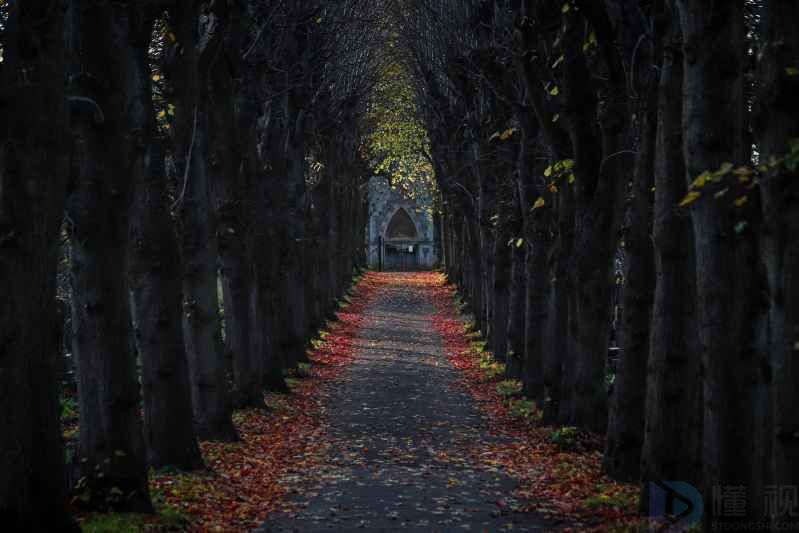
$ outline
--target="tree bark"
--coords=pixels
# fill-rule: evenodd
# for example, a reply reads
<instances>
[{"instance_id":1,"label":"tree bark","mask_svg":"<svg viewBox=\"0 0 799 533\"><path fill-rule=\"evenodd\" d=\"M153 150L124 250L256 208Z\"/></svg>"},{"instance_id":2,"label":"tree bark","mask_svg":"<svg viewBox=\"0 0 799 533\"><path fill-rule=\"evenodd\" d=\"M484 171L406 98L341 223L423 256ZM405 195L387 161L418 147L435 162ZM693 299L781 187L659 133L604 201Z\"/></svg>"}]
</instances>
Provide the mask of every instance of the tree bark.
<instances>
[{"instance_id":1,"label":"tree bark","mask_svg":"<svg viewBox=\"0 0 799 533\"><path fill-rule=\"evenodd\" d=\"M130 274L133 313L138 326L137 347L142 359L142 384L144 403L144 435L149 465L157 468L172 466L188 470L202 468L203 462L197 442L192 415L191 387L182 326L182 295L180 283L182 270L174 224L168 209L167 186L164 162L164 148L160 140L155 139L155 120L149 82L142 96L141 130L145 133L146 151L141 162L136 166L134 191L131 210L130 244ZM142 47L137 57L141 80L150 80L147 47ZM142 28L142 39L147 41L153 24L149 23Z\"/></svg>"},{"instance_id":2,"label":"tree bark","mask_svg":"<svg viewBox=\"0 0 799 533\"><path fill-rule=\"evenodd\" d=\"M518 187L514 187L513 200L511 204L510 231L513 238L511 253L511 282L506 337L507 335L507 354L505 360L507 377L514 379L520 379L522 375L525 341L525 326L527 322L526 307L526 253L524 225L522 211L524 204L521 199ZM517 239L523 239L520 244Z\"/></svg>"},{"instance_id":3,"label":"tree bark","mask_svg":"<svg viewBox=\"0 0 799 533\"><path fill-rule=\"evenodd\" d=\"M0 117L0 257L0 363L0 397L4 406L0 413L0 472L0 512L4 527L10 531L79 531L68 512L64 454L59 418L56 366L60 351L56 338L55 294L59 236L68 170L68 116L65 97L64 2L33 0L10 4L3 34L4 61L0 65Z\"/></svg>"},{"instance_id":4,"label":"tree bark","mask_svg":"<svg viewBox=\"0 0 799 533\"><path fill-rule=\"evenodd\" d=\"M496 361L505 362L507 355L507 337L509 313L512 259L513 253L511 248L515 243L509 243L512 236L508 226L507 215L504 208L499 208L497 214L498 218L494 233L494 239L492 254L494 258L494 265L491 282L492 300L494 302L492 322L492 341L493 355Z\"/></svg>"},{"instance_id":5,"label":"tree bark","mask_svg":"<svg viewBox=\"0 0 799 533\"><path fill-rule=\"evenodd\" d=\"M704 512L707 529L763 517L762 450L759 409L766 404L762 355L758 352L755 331L759 324L761 283L755 239L757 224L751 206L733 207L731 199L703 198L691 207L695 237L699 334L702 355L704 414L703 476L705 501L713 501L713 487L746 486L745 517L732 516L712 507ZM687 178L690 182L705 171L715 172L724 162L741 163L744 154L742 141L744 104L743 90L744 6L740 2L718 3L710 10L704 1L680 0L679 5L684 39L684 144ZM734 229L737 217L749 218L749 228L739 232Z\"/></svg>"},{"instance_id":6,"label":"tree bark","mask_svg":"<svg viewBox=\"0 0 799 533\"><path fill-rule=\"evenodd\" d=\"M145 138L140 128L143 103L149 101L149 80L145 78L138 60L150 39L142 39L140 13L128 2L109 4L88 0L77 0L71 6L69 36L80 64L75 66L69 89L73 100L92 104L73 115L73 181L66 209L70 227L73 349L78 365L78 385L80 420L77 460L81 475L76 492L92 506L134 511L152 511L148 490L145 452L140 413L141 401L134 354L131 349L131 319L128 286L126 282L129 209L133 182L142 170ZM115 487L121 494L111 493Z\"/></svg>"},{"instance_id":7,"label":"tree bark","mask_svg":"<svg viewBox=\"0 0 799 533\"><path fill-rule=\"evenodd\" d=\"M255 134L256 107L251 84L257 82L242 69L241 51L247 31L242 14L235 3L218 2L215 6L219 27L218 31L222 31L220 50L209 69L209 127L211 186L215 216L219 259L219 270L224 307L226 359L232 360L233 393L232 398L236 408L263 407L263 390L260 360L252 353L250 304L253 288L251 257L251 223L252 209L247 199L251 169L244 153L250 148L249 141ZM246 81L242 83L234 81L242 76Z\"/></svg>"},{"instance_id":8,"label":"tree bark","mask_svg":"<svg viewBox=\"0 0 799 533\"><path fill-rule=\"evenodd\" d=\"M679 22L676 6L668 9L665 22L664 49L659 85L657 134L655 150L655 203L653 223L653 238L656 276L647 370L646 417L641 462L642 493L640 503L643 513L649 508L648 481L681 480L699 486L701 481L702 409L699 342L697 328L694 234L690 219L676 207L687 192L683 146L683 62Z\"/></svg>"},{"instance_id":9,"label":"tree bark","mask_svg":"<svg viewBox=\"0 0 799 533\"><path fill-rule=\"evenodd\" d=\"M644 434L647 362L649 350L650 324L653 298L654 270L652 244L650 233L652 226L652 189L653 181L655 137L657 129L657 84L651 84L655 88L645 87L645 100L636 114L639 118L637 151L632 192L624 241L624 281L622 301L621 351L616 369L610 408L603 465L608 474L617 479L633 482L638 480Z\"/></svg>"},{"instance_id":10,"label":"tree bark","mask_svg":"<svg viewBox=\"0 0 799 533\"><path fill-rule=\"evenodd\" d=\"M793 485L799 477L799 389L799 363L796 356L799 351L799 239L799 171L786 166L775 168L761 181L763 221L763 253L769 279L769 349L773 391L770 404L773 415L773 459L769 457L773 472L765 482L781 486ZM755 111L755 129L762 161L769 161L772 156L781 158L797 149L789 143L799 138L799 103L796 98L799 79L786 69L796 68L799 55L799 35L796 31L799 15L794 6L776 1L765 3L761 24L761 57L758 72L760 90ZM797 525L799 518L782 515L775 517L776 521Z\"/></svg>"},{"instance_id":11,"label":"tree bark","mask_svg":"<svg viewBox=\"0 0 799 533\"><path fill-rule=\"evenodd\" d=\"M231 419L232 407L227 381L227 370L222 351L217 276L217 226L211 200L211 180L208 156L210 147L208 130L209 120L207 81L208 67L218 46L219 35L208 36L202 40L198 34L199 3L193 1L179 6L174 13L176 41L173 47L182 52L176 59L174 75L176 116L175 131L175 157L180 192L176 204L179 217L180 247L184 265L183 285L184 307L184 329L191 373L194 414L197 432L201 440L234 441L238 438Z\"/></svg>"}]
</instances>

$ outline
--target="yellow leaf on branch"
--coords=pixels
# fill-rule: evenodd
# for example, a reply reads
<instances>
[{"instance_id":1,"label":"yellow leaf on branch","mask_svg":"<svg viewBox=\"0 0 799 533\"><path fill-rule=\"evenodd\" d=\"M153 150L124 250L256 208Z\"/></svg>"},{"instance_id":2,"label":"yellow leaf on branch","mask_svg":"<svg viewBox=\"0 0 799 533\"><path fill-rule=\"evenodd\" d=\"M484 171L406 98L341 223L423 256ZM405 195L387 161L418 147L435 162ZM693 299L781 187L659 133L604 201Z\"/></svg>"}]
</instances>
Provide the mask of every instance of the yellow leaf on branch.
<instances>
[{"instance_id":1,"label":"yellow leaf on branch","mask_svg":"<svg viewBox=\"0 0 799 533\"><path fill-rule=\"evenodd\" d=\"M711 178L710 172L706 171L698 176L691 184L691 188L696 188L696 189L704 187Z\"/></svg>"},{"instance_id":2,"label":"yellow leaf on branch","mask_svg":"<svg viewBox=\"0 0 799 533\"><path fill-rule=\"evenodd\" d=\"M685 207L689 205L698 199L701 195L701 193L696 191L689 191L679 204L680 207Z\"/></svg>"}]
</instances>

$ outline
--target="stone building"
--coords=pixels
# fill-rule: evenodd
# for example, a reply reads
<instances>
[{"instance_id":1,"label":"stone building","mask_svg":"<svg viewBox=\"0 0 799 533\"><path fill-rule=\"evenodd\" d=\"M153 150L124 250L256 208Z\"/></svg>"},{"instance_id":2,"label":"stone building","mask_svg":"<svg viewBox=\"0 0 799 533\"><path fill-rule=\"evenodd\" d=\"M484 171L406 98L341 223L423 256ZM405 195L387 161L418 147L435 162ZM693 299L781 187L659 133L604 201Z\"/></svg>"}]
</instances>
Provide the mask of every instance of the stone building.
<instances>
[{"instance_id":1,"label":"stone building","mask_svg":"<svg viewBox=\"0 0 799 533\"><path fill-rule=\"evenodd\" d=\"M386 270L407 270L431 268L436 265L438 258L435 241L435 231L432 213L432 197L429 193L417 195L414 199L407 198L400 190L392 187L384 176L372 176L369 182L369 218L367 232L368 263L371 268Z\"/></svg>"}]
</instances>

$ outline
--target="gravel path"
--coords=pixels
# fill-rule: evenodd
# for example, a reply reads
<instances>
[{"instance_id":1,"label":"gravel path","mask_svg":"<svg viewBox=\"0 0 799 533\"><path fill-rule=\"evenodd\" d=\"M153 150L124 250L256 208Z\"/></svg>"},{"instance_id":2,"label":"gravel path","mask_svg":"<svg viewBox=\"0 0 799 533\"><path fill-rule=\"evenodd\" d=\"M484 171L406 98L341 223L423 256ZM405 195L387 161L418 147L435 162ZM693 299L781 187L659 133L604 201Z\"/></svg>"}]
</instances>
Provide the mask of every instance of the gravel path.
<instances>
[{"instance_id":1,"label":"gravel path","mask_svg":"<svg viewBox=\"0 0 799 533\"><path fill-rule=\"evenodd\" d=\"M458 451L476 442L490 440L472 398L452 387L457 371L448 362L429 318L437 312L416 274L380 274L389 282L381 286L366 312L367 321L356 341L355 361L348 367L333 394L326 414L333 443L333 460L317 485L296 497L301 509L296 515L278 515L258 529L263 532L368 531L548 531L554 529L540 518L510 511L516 503L510 496L517 482L500 470L474 469Z\"/></svg>"}]
</instances>

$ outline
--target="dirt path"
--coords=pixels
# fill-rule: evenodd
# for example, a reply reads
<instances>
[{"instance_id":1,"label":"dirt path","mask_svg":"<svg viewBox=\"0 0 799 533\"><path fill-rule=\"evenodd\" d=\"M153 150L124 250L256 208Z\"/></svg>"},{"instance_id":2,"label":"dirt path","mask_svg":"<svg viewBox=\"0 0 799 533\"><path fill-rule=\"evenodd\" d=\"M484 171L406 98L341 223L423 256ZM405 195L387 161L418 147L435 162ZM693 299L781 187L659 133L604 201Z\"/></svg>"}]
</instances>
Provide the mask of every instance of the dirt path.
<instances>
[{"instance_id":1,"label":"dirt path","mask_svg":"<svg viewBox=\"0 0 799 533\"><path fill-rule=\"evenodd\" d=\"M499 469L475 468L455 451L477 441L490 441L472 398L452 386L458 373L444 357L441 338L434 330L431 319L436 311L420 274L376 275L381 283L365 313L368 320L355 341L355 361L347 368L332 393L327 411L333 458L316 486L297 496L301 510L295 515L279 515L263 525L258 531L444 531L551 530L544 521L529 515L510 512L515 502L509 497L517 482Z\"/></svg>"}]
</instances>

